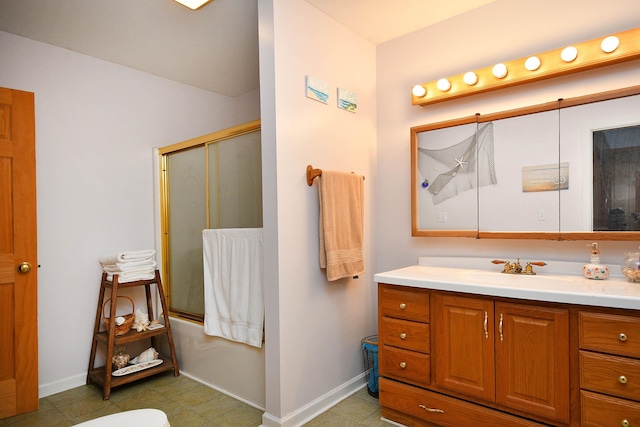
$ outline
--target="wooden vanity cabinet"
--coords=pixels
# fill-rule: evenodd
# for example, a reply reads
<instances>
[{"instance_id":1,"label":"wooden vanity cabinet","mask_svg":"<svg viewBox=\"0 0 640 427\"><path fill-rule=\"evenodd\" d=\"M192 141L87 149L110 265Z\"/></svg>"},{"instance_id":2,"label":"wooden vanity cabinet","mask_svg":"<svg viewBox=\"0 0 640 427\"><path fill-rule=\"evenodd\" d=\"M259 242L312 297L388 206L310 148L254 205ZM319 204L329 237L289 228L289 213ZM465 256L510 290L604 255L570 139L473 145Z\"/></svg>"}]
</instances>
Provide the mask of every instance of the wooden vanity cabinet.
<instances>
[{"instance_id":1,"label":"wooden vanity cabinet","mask_svg":"<svg viewBox=\"0 0 640 427\"><path fill-rule=\"evenodd\" d=\"M428 291L394 286L380 286L379 291L379 312L380 316L379 335L379 371L380 375L402 381L408 381L421 386L429 386L431 379L430 370L431 366L430 347L430 297Z\"/></svg>"},{"instance_id":2,"label":"wooden vanity cabinet","mask_svg":"<svg viewBox=\"0 0 640 427\"><path fill-rule=\"evenodd\" d=\"M541 303L523 303L466 294L443 292L417 288L379 284L379 315L380 399L383 417L409 426L518 426L569 425L570 414L569 309ZM413 301L415 295L430 300L429 318L404 320L428 326L430 342L428 349L402 348L402 343L389 335L395 314L389 312L389 308ZM403 375L407 368L397 369L405 359L388 360L404 353L428 355L432 365L421 364L419 371L410 375ZM403 295L402 301L389 301L390 297ZM395 330L394 335L403 333Z\"/></svg>"},{"instance_id":3,"label":"wooden vanity cabinet","mask_svg":"<svg viewBox=\"0 0 640 427\"><path fill-rule=\"evenodd\" d=\"M496 303L496 325L498 333L496 337L496 403L555 421L569 422L570 363L569 350L569 310L565 308L546 307L528 304Z\"/></svg>"},{"instance_id":4,"label":"wooden vanity cabinet","mask_svg":"<svg viewBox=\"0 0 640 427\"><path fill-rule=\"evenodd\" d=\"M434 331L435 382L439 387L491 402L495 400L495 352L493 326L494 312L493 301L481 299L434 293Z\"/></svg>"},{"instance_id":5,"label":"wooden vanity cabinet","mask_svg":"<svg viewBox=\"0 0 640 427\"><path fill-rule=\"evenodd\" d=\"M579 323L579 342L581 426L592 427L620 426L625 427L640 426L640 318L622 311L608 313L581 310L578 315Z\"/></svg>"},{"instance_id":6,"label":"wooden vanity cabinet","mask_svg":"<svg viewBox=\"0 0 640 427\"><path fill-rule=\"evenodd\" d=\"M440 387L554 421L569 422L569 311L564 309L517 303L495 302L491 299L434 293L435 307L435 316L432 322L436 335L434 344L436 384Z\"/></svg>"}]
</instances>

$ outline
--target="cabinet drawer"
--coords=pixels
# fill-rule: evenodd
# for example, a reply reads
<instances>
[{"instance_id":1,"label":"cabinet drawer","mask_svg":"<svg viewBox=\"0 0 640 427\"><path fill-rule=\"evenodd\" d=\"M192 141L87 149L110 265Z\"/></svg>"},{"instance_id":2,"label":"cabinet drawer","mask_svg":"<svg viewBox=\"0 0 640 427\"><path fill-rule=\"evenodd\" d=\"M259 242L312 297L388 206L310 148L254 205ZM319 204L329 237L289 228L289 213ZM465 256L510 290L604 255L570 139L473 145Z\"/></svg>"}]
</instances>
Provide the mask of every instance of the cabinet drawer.
<instances>
[{"instance_id":1,"label":"cabinet drawer","mask_svg":"<svg viewBox=\"0 0 640 427\"><path fill-rule=\"evenodd\" d=\"M478 427L539 427L543 425L497 411L443 395L383 378L379 378L380 391L379 398L381 406L445 427L473 426Z\"/></svg>"},{"instance_id":2,"label":"cabinet drawer","mask_svg":"<svg viewBox=\"0 0 640 427\"><path fill-rule=\"evenodd\" d=\"M595 391L635 400L640 400L640 361L632 359L583 351L580 351L580 387Z\"/></svg>"},{"instance_id":3,"label":"cabinet drawer","mask_svg":"<svg viewBox=\"0 0 640 427\"><path fill-rule=\"evenodd\" d=\"M379 368L381 376L386 376L421 385L430 385L430 355L386 346L384 346L380 349L381 353Z\"/></svg>"},{"instance_id":4,"label":"cabinet drawer","mask_svg":"<svg viewBox=\"0 0 640 427\"><path fill-rule=\"evenodd\" d=\"M425 353L429 353L430 349L430 341L429 324L408 321L386 317L382 318L382 343L384 344Z\"/></svg>"},{"instance_id":5,"label":"cabinet drawer","mask_svg":"<svg viewBox=\"0 0 640 427\"><path fill-rule=\"evenodd\" d=\"M381 310L381 315L391 317L428 323L429 321L429 295L426 290L417 288L415 289L382 284L379 288L379 303Z\"/></svg>"},{"instance_id":6,"label":"cabinet drawer","mask_svg":"<svg viewBox=\"0 0 640 427\"><path fill-rule=\"evenodd\" d=\"M580 312L579 317L580 330L579 337L581 348L591 350L626 356L636 357L640 357L640 318L628 316L606 314L602 313Z\"/></svg>"},{"instance_id":7,"label":"cabinet drawer","mask_svg":"<svg viewBox=\"0 0 640 427\"><path fill-rule=\"evenodd\" d=\"M640 425L640 403L632 402L626 400L598 394L585 391L581 391L581 427L601 427L636 426Z\"/></svg>"}]
</instances>

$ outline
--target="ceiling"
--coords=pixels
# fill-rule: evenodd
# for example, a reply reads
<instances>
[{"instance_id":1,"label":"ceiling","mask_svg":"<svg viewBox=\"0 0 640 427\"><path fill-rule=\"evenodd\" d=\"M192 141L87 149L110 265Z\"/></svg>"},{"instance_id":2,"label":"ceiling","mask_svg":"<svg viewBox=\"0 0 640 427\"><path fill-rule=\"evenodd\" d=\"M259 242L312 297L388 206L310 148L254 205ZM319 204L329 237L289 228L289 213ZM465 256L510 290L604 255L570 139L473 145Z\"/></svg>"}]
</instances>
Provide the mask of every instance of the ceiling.
<instances>
[{"instance_id":1,"label":"ceiling","mask_svg":"<svg viewBox=\"0 0 640 427\"><path fill-rule=\"evenodd\" d=\"M170 0L0 0L0 30L63 48L231 97L238 97L259 88L258 57L257 0L213 0L195 12ZM305 0L310 4L373 43L379 44L450 18L496 0Z\"/></svg>"},{"instance_id":2,"label":"ceiling","mask_svg":"<svg viewBox=\"0 0 640 427\"><path fill-rule=\"evenodd\" d=\"M432 25L464 13L481 6L491 3L496 0L306 0L307 2L376 45Z\"/></svg>"}]
</instances>

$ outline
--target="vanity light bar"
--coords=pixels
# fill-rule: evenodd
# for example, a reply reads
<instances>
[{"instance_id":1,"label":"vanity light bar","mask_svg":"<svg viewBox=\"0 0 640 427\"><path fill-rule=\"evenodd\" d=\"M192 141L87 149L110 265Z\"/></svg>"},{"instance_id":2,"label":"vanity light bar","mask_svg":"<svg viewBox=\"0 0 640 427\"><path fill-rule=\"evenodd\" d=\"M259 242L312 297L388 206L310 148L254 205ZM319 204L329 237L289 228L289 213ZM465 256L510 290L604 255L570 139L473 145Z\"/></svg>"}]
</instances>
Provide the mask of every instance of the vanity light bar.
<instances>
[{"instance_id":1,"label":"vanity light bar","mask_svg":"<svg viewBox=\"0 0 640 427\"><path fill-rule=\"evenodd\" d=\"M423 84L415 85L412 89L412 104L422 106L471 95L542 80L632 60L640 59L640 27L639 28L557 49L536 55L518 59Z\"/></svg>"}]
</instances>

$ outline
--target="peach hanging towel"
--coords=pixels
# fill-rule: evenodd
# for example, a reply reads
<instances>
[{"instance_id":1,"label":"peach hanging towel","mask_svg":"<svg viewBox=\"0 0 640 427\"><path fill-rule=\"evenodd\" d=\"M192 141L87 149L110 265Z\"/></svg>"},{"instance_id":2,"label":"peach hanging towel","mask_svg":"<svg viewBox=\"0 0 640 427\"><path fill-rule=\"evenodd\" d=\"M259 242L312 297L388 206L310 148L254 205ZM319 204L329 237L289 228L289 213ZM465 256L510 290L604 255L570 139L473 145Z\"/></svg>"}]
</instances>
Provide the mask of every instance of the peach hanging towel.
<instances>
[{"instance_id":1,"label":"peach hanging towel","mask_svg":"<svg viewBox=\"0 0 640 427\"><path fill-rule=\"evenodd\" d=\"M347 277L354 277L364 273L363 245L364 241L364 190L363 177L352 173L329 171L323 171L317 180L320 206L319 225L320 255L320 267L326 269L327 280L332 281Z\"/></svg>"}]
</instances>

